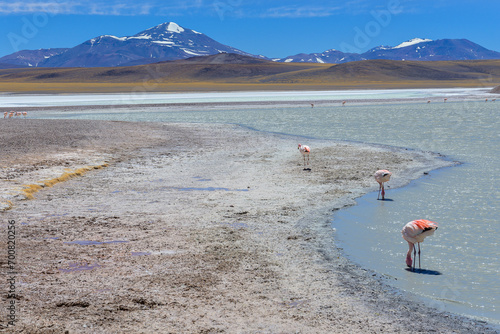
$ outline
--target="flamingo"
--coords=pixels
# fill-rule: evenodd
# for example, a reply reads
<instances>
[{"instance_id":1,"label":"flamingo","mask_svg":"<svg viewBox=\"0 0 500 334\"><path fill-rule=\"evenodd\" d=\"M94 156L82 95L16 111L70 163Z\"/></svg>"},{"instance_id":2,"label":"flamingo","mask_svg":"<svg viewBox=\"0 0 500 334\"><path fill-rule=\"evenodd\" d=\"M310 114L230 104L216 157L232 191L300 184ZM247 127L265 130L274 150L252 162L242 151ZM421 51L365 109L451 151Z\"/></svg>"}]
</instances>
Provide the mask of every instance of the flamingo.
<instances>
[{"instance_id":1,"label":"flamingo","mask_svg":"<svg viewBox=\"0 0 500 334\"><path fill-rule=\"evenodd\" d=\"M23 117L26 118L27 116L27 112L22 112Z\"/></svg>"},{"instance_id":2,"label":"flamingo","mask_svg":"<svg viewBox=\"0 0 500 334\"><path fill-rule=\"evenodd\" d=\"M298 146L298 148L304 159L304 168L306 165L306 160L305 158L307 154L307 165L309 165L309 158L310 150L309 146L303 145L299 143Z\"/></svg>"},{"instance_id":3,"label":"flamingo","mask_svg":"<svg viewBox=\"0 0 500 334\"><path fill-rule=\"evenodd\" d=\"M14 116L14 112L10 112L8 117L11 118Z\"/></svg>"},{"instance_id":4,"label":"flamingo","mask_svg":"<svg viewBox=\"0 0 500 334\"><path fill-rule=\"evenodd\" d=\"M430 103L432 101L428 100L427 103Z\"/></svg>"},{"instance_id":5,"label":"flamingo","mask_svg":"<svg viewBox=\"0 0 500 334\"><path fill-rule=\"evenodd\" d=\"M4 111L4 119L7 118L8 114L7 110L5 113Z\"/></svg>"},{"instance_id":6,"label":"flamingo","mask_svg":"<svg viewBox=\"0 0 500 334\"><path fill-rule=\"evenodd\" d=\"M492 99L492 102L495 102L496 100L497 99Z\"/></svg>"},{"instance_id":7,"label":"flamingo","mask_svg":"<svg viewBox=\"0 0 500 334\"><path fill-rule=\"evenodd\" d=\"M311 108L314 108L314 104L312 102L311 104Z\"/></svg>"},{"instance_id":8,"label":"flamingo","mask_svg":"<svg viewBox=\"0 0 500 334\"><path fill-rule=\"evenodd\" d=\"M416 253L415 243L418 243L419 269L420 267L420 243L423 242L426 237L434 234L434 231L438 229L437 223L428 220L422 219L418 219L410 222L406 224L402 230L402 235L404 239L408 242L409 248L406 257L406 263L408 267L412 268L412 271L415 271ZM414 255L412 262L411 254L413 250Z\"/></svg>"},{"instance_id":9,"label":"flamingo","mask_svg":"<svg viewBox=\"0 0 500 334\"><path fill-rule=\"evenodd\" d=\"M347 101L343 101L342 104L343 107L345 105Z\"/></svg>"},{"instance_id":10,"label":"flamingo","mask_svg":"<svg viewBox=\"0 0 500 334\"><path fill-rule=\"evenodd\" d=\"M379 192L377 200L378 199L379 199L381 193L382 197L382 200L384 200L385 192L384 187L384 183L389 181L392 174L392 173L387 170L379 170L375 172L374 176L375 180L379 183Z\"/></svg>"},{"instance_id":11,"label":"flamingo","mask_svg":"<svg viewBox=\"0 0 500 334\"><path fill-rule=\"evenodd\" d=\"M448 101L447 100L447 98L444 98L444 102Z\"/></svg>"},{"instance_id":12,"label":"flamingo","mask_svg":"<svg viewBox=\"0 0 500 334\"><path fill-rule=\"evenodd\" d=\"M485 101L486 102L489 100L486 98Z\"/></svg>"}]
</instances>

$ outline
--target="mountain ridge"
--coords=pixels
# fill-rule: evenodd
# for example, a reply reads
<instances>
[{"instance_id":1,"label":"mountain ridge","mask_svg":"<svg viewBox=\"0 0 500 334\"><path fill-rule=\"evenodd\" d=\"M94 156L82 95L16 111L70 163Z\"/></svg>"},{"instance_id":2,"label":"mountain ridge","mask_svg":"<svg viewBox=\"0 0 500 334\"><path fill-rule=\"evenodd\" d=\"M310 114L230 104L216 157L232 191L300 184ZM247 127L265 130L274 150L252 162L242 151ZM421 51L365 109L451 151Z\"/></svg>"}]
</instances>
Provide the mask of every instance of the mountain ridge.
<instances>
[{"instance_id":1,"label":"mountain ridge","mask_svg":"<svg viewBox=\"0 0 500 334\"><path fill-rule=\"evenodd\" d=\"M0 58L0 68L23 67L110 67L139 65L222 53L234 53L252 57L258 59L271 59L261 55L254 55L227 45L222 44L200 32L180 26L174 22L166 22L129 36L119 37L111 35L103 35L92 38L71 48L28 50L23 50ZM392 47L383 45L371 49L363 53L354 53L344 52L334 49L330 49L320 53L302 53L282 58L275 58L271 61L285 63L289 62L320 63L340 64L355 61L378 59L403 60L464 60L487 59L500 59L500 52L489 50L477 44L465 39L443 39L433 40L422 38L414 38Z\"/></svg>"}]
</instances>

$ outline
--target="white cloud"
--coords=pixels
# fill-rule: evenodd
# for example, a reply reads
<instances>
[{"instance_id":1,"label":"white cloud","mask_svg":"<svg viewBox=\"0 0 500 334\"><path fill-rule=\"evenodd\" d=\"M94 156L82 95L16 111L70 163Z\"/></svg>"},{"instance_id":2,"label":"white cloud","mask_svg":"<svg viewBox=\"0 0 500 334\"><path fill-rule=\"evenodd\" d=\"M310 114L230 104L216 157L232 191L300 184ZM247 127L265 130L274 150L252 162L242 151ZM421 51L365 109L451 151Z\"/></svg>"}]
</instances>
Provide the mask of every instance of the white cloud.
<instances>
[{"instance_id":1,"label":"white cloud","mask_svg":"<svg viewBox=\"0 0 500 334\"><path fill-rule=\"evenodd\" d=\"M191 8L200 6L200 0L196 0L184 2L180 2L171 1L166 4L157 0L140 2L132 0L119 0L115 1L93 0L88 0L84 2L79 2L62 0L60 1L54 0L49 2L39 1L25 2L27 1L18 1L12 2L0 1L0 15L40 13L61 14L103 15L127 16L138 15L158 15L159 12L178 11L180 10L187 11Z\"/></svg>"},{"instance_id":2,"label":"white cloud","mask_svg":"<svg viewBox=\"0 0 500 334\"><path fill-rule=\"evenodd\" d=\"M266 10L260 17L279 18L296 18L319 17L325 17L330 16L335 14L339 12L340 7L328 7L295 6L284 6L280 7L272 8Z\"/></svg>"},{"instance_id":3,"label":"white cloud","mask_svg":"<svg viewBox=\"0 0 500 334\"><path fill-rule=\"evenodd\" d=\"M0 2L0 14L15 14L38 13L43 12L53 14L70 14L74 13L76 9L80 4L76 2L56 2L58 1L50 2L23 2L19 1L17 2Z\"/></svg>"}]
</instances>

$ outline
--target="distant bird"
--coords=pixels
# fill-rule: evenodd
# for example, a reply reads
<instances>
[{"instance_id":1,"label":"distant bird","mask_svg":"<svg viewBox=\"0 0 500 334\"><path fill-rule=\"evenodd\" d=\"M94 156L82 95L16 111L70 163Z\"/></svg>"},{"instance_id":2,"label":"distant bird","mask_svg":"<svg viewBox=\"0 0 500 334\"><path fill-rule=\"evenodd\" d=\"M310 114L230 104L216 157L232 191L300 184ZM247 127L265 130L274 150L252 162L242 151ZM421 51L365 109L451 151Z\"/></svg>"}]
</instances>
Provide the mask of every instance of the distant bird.
<instances>
[{"instance_id":1,"label":"distant bird","mask_svg":"<svg viewBox=\"0 0 500 334\"><path fill-rule=\"evenodd\" d=\"M427 103L430 103L432 101L428 100Z\"/></svg>"},{"instance_id":2,"label":"distant bird","mask_svg":"<svg viewBox=\"0 0 500 334\"><path fill-rule=\"evenodd\" d=\"M422 219L418 219L410 222L406 224L402 230L402 235L404 239L408 242L409 249L406 256L406 263L408 267L412 268L413 272L415 269L416 253L415 243L418 243L419 269L420 267L420 243L423 242L426 237L434 234L434 231L438 229L437 223L428 220ZM411 254L413 250L413 259L412 261Z\"/></svg>"},{"instance_id":3,"label":"distant bird","mask_svg":"<svg viewBox=\"0 0 500 334\"><path fill-rule=\"evenodd\" d=\"M486 102L489 100L486 98L485 101Z\"/></svg>"},{"instance_id":4,"label":"distant bird","mask_svg":"<svg viewBox=\"0 0 500 334\"><path fill-rule=\"evenodd\" d=\"M14 112L10 112L8 117L11 118L14 116Z\"/></svg>"},{"instance_id":5,"label":"distant bird","mask_svg":"<svg viewBox=\"0 0 500 334\"><path fill-rule=\"evenodd\" d=\"M312 102L311 104L311 108L314 108L314 104Z\"/></svg>"},{"instance_id":6,"label":"distant bird","mask_svg":"<svg viewBox=\"0 0 500 334\"><path fill-rule=\"evenodd\" d=\"M22 114L24 117L25 119L27 116L27 112L22 112Z\"/></svg>"},{"instance_id":7,"label":"distant bird","mask_svg":"<svg viewBox=\"0 0 500 334\"><path fill-rule=\"evenodd\" d=\"M447 98L444 98L444 102L448 101L447 100Z\"/></svg>"},{"instance_id":8,"label":"distant bird","mask_svg":"<svg viewBox=\"0 0 500 334\"><path fill-rule=\"evenodd\" d=\"M492 99L492 102L495 102L496 100L497 99Z\"/></svg>"},{"instance_id":9,"label":"distant bird","mask_svg":"<svg viewBox=\"0 0 500 334\"><path fill-rule=\"evenodd\" d=\"M309 165L309 158L310 150L309 146L303 145L299 143L298 146L298 148L304 159L304 168L306 165L306 155L307 157L307 165Z\"/></svg>"},{"instance_id":10,"label":"distant bird","mask_svg":"<svg viewBox=\"0 0 500 334\"><path fill-rule=\"evenodd\" d=\"M7 118L8 114L8 112L4 112L4 118Z\"/></svg>"},{"instance_id":11,"label":"distant bird","mask_svg":"<svg viewBox=\"0 0 500 334\"><path fill-rule=\"evenodd\" d=\"M343 101L342 104L343 107L345 105L347 101Z\"/></svg>"},{"instance_id":12,"label":"distant bird","mask_svg":"<svg viewBox=\"0 0 500 334\"><path fill-rule=\"evenodd\" d=\"M392 173L387 170L379 170L375 172L374 176L375 180L379 183L379 191L377 200L378 199L379 199L381 193L382 197L382 200L384 200L385 192L384 187L384 183L389 181L392 174Z\"/></svg>"}]
</instances>

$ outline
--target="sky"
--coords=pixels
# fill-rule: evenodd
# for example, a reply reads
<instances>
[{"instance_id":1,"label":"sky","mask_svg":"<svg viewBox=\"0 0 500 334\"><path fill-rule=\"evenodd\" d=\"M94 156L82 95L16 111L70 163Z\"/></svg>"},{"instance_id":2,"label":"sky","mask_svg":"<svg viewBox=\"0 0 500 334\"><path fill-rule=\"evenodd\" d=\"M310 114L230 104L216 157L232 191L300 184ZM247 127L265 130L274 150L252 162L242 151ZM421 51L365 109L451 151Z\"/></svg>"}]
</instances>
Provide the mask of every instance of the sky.
<instances>
[{"instance_id":1,"label":"sky","mask_svg":"<svg viewBox=\"0 0 500 334\"><path fill-rule=\"evenodd\" d=\"M47 1L33 0L0 0L0 57L25 49L73 47L99 35L130 36L164 22L174 22L183 27L202 32L217 41L255 55L264 55L271 58L282 58L300 53L322 52L330 49L361 53L380 45L394 46L413 38L441 39L448 38L466 38L488 49L500 52L500 0L290 0L286 1L278 0L167 0L51 0Z\"/></svg>"}]
</instances>

